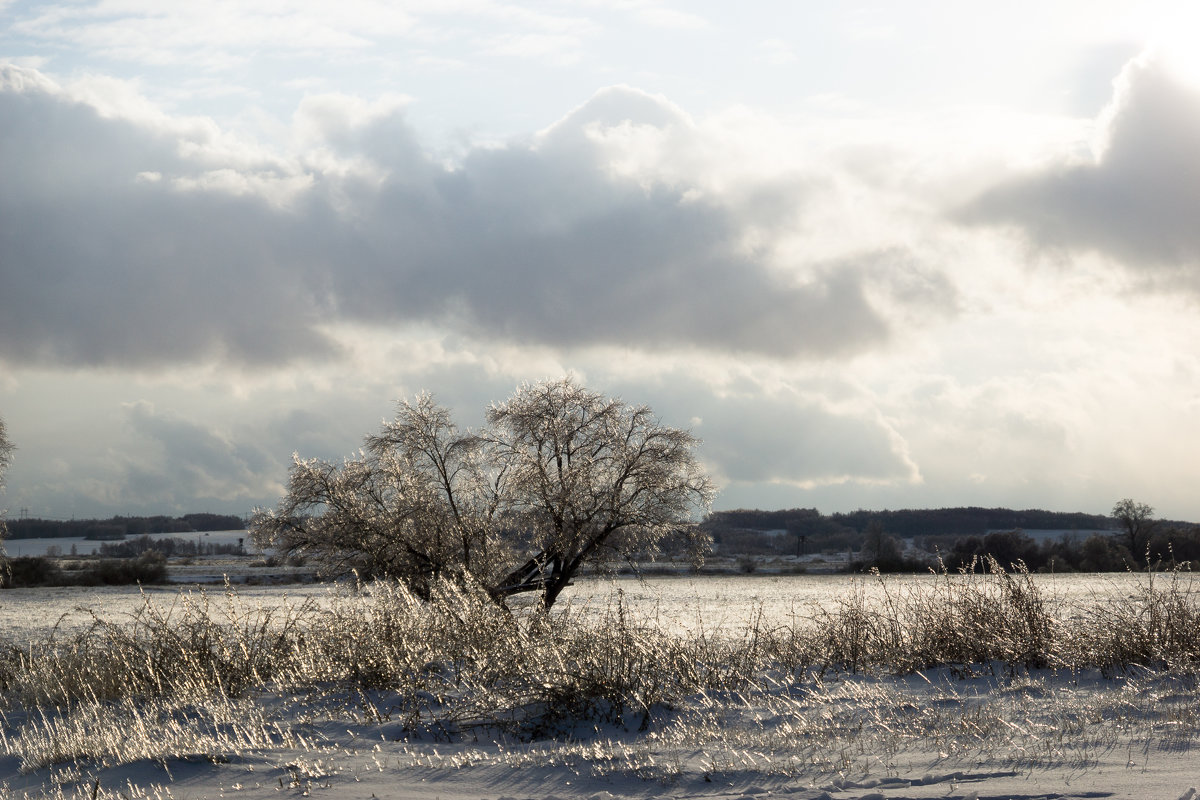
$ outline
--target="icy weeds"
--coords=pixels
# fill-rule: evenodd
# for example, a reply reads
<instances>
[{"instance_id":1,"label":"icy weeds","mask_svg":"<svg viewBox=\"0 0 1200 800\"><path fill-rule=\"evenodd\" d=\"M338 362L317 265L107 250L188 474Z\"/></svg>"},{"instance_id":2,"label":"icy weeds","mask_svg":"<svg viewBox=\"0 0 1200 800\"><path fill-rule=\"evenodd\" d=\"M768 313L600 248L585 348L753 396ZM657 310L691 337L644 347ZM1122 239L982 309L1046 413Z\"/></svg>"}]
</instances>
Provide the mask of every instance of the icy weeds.
<instances>
[{"instance_id":1,"label":"icy weeds","mask_svg":"<svg viewBox=\"0 0 1200 800\"><path fill-rule=\"evenodd\" d=\"M394 588L376 585L325 604L248 608L233 591L224 597L182 596L163 606L150 601L127 623L97 622L86 631L7 650L0 665L0 791L4 796L63 798L196 798L325 795L332 798L559 798L792 796L798 798L1051 797L1191 797L1198 778L1192 746L1200 730L1200 668L1193 656L1195 594L1177 579L1088 609L1055 607L1029 576L943 576L908 593L864 600L861 584L798 621L756 620L732 630L669 631L620 604L541 616L534 610L511 617L466 592L451 589L430 605Z\"/></svg>"},{"instance_id":2,"label":"icy weeds","mask_svg":"<svg viewBox=\"0 0 1200 800\"><path fill-rule=\"evenodd\" d=\"M4 744L9 754L0 760L6 797L273 797L327 793L328 797L736 797L786 794L796 798L1015 797L1181 797L1196 779L1192 747L1200 727L1200 699L1195 672L1171 671L1118 677L1038 671L1014 676L943 668L902 678L843 676L829 680L765 676L760 686L741 691L699 693L673 708L660 707L601 724L564 723L547 738L524 742L490 726L414 730L413 721L391 716L407 702L388 691L273 694L197 707L162 701L149 709L126 703L90 707L86 713L44 714L41 726L26 726L18 715L6 715L5 729L25 731Z\"/></svg>"}]
</instances>

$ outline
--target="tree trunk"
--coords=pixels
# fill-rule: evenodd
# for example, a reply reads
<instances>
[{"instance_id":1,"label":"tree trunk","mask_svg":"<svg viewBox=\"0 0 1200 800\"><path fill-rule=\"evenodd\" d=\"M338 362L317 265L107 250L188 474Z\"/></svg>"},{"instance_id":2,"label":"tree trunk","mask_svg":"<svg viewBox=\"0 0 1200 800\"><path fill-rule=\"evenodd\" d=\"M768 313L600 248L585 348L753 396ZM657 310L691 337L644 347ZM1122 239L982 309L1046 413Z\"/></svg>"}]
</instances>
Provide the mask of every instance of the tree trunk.
<instances>
[{"instance_id":1,"label":"tree trunk","mask_svg":"<svg viewBox=\"0 0 1200 800\"><path fill-rule=\"evenodd\" d=\"M541 606L544 611L548 611L565 588L570 585L570 577L564 573L560 573L553 576L546 584L543 591Z\"/></svg>"}]
</instances>

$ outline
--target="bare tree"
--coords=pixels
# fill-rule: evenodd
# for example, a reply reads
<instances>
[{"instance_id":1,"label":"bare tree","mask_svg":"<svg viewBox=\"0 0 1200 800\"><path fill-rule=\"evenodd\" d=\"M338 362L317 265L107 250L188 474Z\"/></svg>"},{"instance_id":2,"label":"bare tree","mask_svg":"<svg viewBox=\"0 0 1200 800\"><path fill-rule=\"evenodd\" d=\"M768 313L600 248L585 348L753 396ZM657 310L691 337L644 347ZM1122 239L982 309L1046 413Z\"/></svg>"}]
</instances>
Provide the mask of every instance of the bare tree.
<instances>
[{"instance_id":1,"label":"bare tree","mask_svg":"<svg viewBox=\"0 0 1200 800\"><path fill-rule=\"evenodd\" d=\"M401 579L421 596L427 596L434 583L443 577L461 581L474 580L490 587L516 560L497 535L503 495L503 469L493 469L486 441L472 434L459 432L447 410L437 405L429 395L422 395L413 403L401 402L395 420L384 424L381 434L368 437L358 456L338 464L295 456L287 493L276 510L256 510L251 523L251 536L262 547L274 547L285 555L311 559L327 574L343 574L355 569L364 575L384 575Z\"/></svg>"},{"instance_id":2,"label":"bare tree","mask_svg":"<svg viewBox=\"0 0 1200 800\"><path fill-rule=\"evenodd\" d=\"M1140 563L1149 544L1150 537L1157 525L1153 518L1154 510L1150 505L1126 498L1116 502L1110 515L1117 520L1121 527L1120 534L1134 560Z\"/></svg>"},{"instance_id":3,"label":"bare tree","mask_svg":"<svg viewBox=\"0 0 1200 800\"><path fill-rule=\"evenodd\" d=\"M708 540L693 518L710 504L714 488L691 452L697 442L690 433L662 425L645 406L634 407L587 390L568 379L522 387L510 400L489 409L489 429L478 433L458 431L447 410L425 395L399 406L396 419L366 439L363 453L340 464L295 458L287 494L273 511L257 511L250 526L258 545L315 560L327 574L356 570L399 578L425 597L439 578L476 582L498 603L519 592L540 591L543 607L550 608L584 563L633 558L655 548L665 535L682 530L699 551Z\"/></svg>"},{"instance_id":4,"label":"bare tree","mask_svg":"<svg viewBox=\"0 0 1200 800\"><path fill-rule=\"evenodd\" d=\"M641 550L653 550L666 534L682 529L698 549L708 542L704 533L689 520L710 505L715 489L692 453L697 441L688 431L663 426L647 406L631 406L583 388L569 378L522 387L511 399L488 410L489 437L510 473L511 502L530 520L536 554L524 568L509 577L510 585L535 585L541 587L543 607L549 608L585 562L603 563L611 559L633 560Z\"/></svg>"}]
</instances>

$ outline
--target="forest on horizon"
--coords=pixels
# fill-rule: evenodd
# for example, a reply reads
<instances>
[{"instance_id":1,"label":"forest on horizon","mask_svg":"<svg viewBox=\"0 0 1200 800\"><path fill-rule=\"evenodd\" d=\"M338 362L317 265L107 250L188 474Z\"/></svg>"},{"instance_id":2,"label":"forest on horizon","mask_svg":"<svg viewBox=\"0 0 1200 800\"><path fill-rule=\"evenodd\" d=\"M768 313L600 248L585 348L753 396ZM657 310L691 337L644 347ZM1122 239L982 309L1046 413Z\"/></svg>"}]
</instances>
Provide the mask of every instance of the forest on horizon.
<instances>
[{"instance_id":1,"label":"forest on horizon","mask_svg":"<svg viewBox=\"0 0 1200 800\"><path fill-rule=\"evenodd\" d=\"M862 534L872 522L879 522L890 535L902 538L921 536L962 536L981 535L998 530L1105 530L1113 528L1113 520L1108 516L1075 512L1056 512L1037 509L1017 510L1001 508L955 507L938 509L864 510L823 514L815 508L797 508L773 510L739 509L712 512L704 524L712 530L739 529L763 531L784 530L794 534L813 535ZM9 539L74 537L114 538L121 535L134 536L150 533L182 533L242 529L246 520L236 515L205 513L190 513L179 516L159 515L117 515L110 518L60 520L37 518L7 520ZM1168 526L1190 526L1194 523L1164 522Z\"/></svg>"},{"instance_id":2,"label":"forest on horizon","mask_svg":"<svg viewBox=\"0 0 1200 800\"><path fill-rule=\"evenodd\" d=\"M193 533L244 529L245 521L241 516L207 513L190 513L176 517L164 515L144 516L116 516L106 519L85 519L59 520L36 518L24 518L7 521L7 539L56 538L79 537L100 540L109 540L152 533Z\"/></svg>"}]
</instances>

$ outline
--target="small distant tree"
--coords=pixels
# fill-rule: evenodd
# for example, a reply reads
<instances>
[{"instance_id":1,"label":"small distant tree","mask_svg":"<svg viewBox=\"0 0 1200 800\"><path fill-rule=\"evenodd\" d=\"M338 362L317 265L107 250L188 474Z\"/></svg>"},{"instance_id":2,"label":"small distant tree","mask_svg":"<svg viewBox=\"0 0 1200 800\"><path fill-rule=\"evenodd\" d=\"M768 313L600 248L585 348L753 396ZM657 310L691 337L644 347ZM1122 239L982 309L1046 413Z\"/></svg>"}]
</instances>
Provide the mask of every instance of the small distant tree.
<instances>
[{"instance_id":1,"label":"small distant tree","mask_svg":"<svg viewBox=\"0 0 1200 800\"><path fill-rule=\"evenodd\" d=\"M872 520L867 526L864 532L865 537L862 552L862 560L866 566L873 566L885 571L898 568L903 560L903 554L900 542L888 534L880 521Z\"/></svg>"},{"instance_id":2,"label":"small distant tree","mask_svg":"<svg viewBox=\"0 0 1200 800\"><path fill-rule=\"evenodd\" d=\"M1126 498L1119 501L1113 507L1111 515L1119 525L1119 536L1122 542L1128 549L1134 561L1140 564L1157 524L1153 517L1154 509L1149 505Z\"/></svg>"},{"instance_id":3,"label":"small distant tree","mask_svg":"<svg viewBox=\"0 0 1200 800\"><path fill-rule=\"evenodd\" d=\"M1094 572L1104 572L1125 570L1134 560L1126 546L1114 537L1105 536L1097 534L1088 538L1081 547L1081 559L1078 567L1083 571Z\"/></svg>"},{"instance_id":4,"label":"small distant tree","mask_svg":"<svg viewBox=\"0 0 1200 800\"><path fill-rule=\"evenodd\" d=\"M397 417L365 441L364 451L340 464L295 456L287 494L273 511L255 511L250 532L257 544L316 561L326 573L358 572L397 578L425 598L440 578L481 585L499 605L513 593L537 591L548 609L586 562L602 564L651 552L667 534L682 534L700 551L708 539L693 519L710 504L714 488L692 453L697 441L689 432L662 425L648 408L604 397L567 379L524 386L511 399L488 410L489 427L480 432L458 431L449 412L427 395L399 404Z\"/></svg>"}]
</instances>

